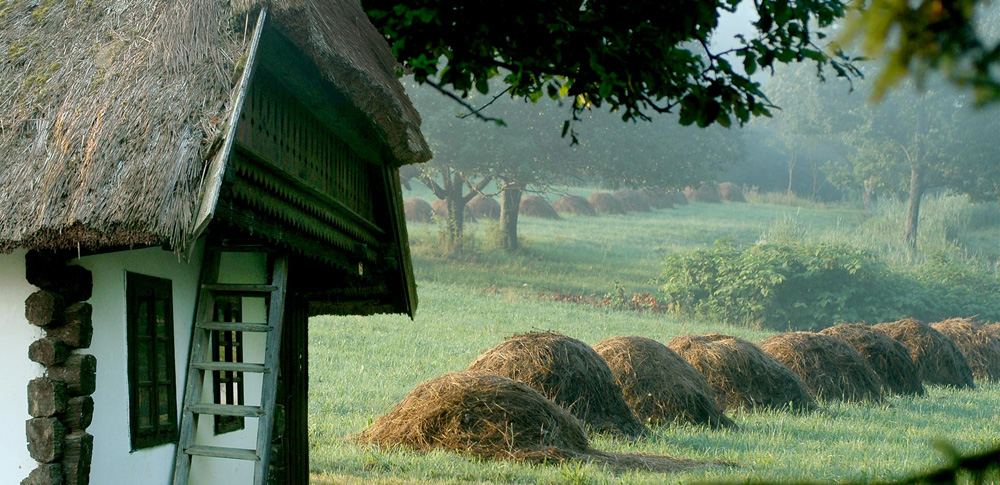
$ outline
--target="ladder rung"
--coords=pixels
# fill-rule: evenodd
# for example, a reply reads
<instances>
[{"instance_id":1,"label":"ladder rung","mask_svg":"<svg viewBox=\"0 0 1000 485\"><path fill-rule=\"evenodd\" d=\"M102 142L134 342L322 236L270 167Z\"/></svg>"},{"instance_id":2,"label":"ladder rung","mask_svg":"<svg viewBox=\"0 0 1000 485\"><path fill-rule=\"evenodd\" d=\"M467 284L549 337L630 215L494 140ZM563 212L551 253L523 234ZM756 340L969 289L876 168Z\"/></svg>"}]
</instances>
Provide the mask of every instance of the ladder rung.
<instances>
[{"instance_id":1,"label":"ladder rung","mask_svg":"<svg viewBox=\"0 0 1000 485\"><path fill-rule=\"evenodd\" d=\"M259 406L231 405L206 403L199 403L199 404L187 406L187 410L197 414L205 414L221 416L233 416L258 418L264 415L263 409Z\"/></svg>"},{"instance_id":2,"label":"ladder rung","mask_svg":"<svg viewBox=\"0 0 1000 485\"><path fill-rule=\"evenodd\" d=\"M278 286L258 284L238 284L216 283L203 284L202 288L213 292L231 294L254 295L269 294L277 290Z\"/></svg>"},{"instance_id":3,"label":"ladder rung","mask_svg":"<svg viewBox=\"0 0 1000 485\"><path fill-rule=\"evenodd\" d=\"M230 448L200 445L196 445L185 448L184 452L189 455L193 455L220 458L226 458L253 461L259 461L260 458L255 450L248 449Z\"/></svg>"},{"instance_id":4,"label":"ladder rung","mask_svg":"<svg viewBox=\"0 0 1000 485\"><path fill-rule=\"evenodd\" d=\"M260 323L226 322L225 322L199 322L196 327L203 330L224 331L255 332L268 332L274 328L268 324Z\"/></svg>"},{"instance_id":5,"label":"ladder rung","mask_svg":"<svg viewBox=\"0 0 1000 485\"><path fill-rule=\"evenodd\" d=\"M191 363L192 367L203 370L212 371L235 372L262 373L268 373L269 371L264 364L243 363L229 362L202 362L198 363Z\"/></svg>"}]
</instances>

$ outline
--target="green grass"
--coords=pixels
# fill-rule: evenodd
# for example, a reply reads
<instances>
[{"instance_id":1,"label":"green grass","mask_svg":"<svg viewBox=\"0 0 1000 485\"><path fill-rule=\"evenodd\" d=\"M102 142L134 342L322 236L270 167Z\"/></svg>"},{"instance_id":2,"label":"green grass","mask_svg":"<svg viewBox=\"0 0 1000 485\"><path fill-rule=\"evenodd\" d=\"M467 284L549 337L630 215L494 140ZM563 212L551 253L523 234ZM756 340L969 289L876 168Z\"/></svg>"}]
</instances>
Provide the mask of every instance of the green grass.
<instances>
[{"instance_id":1,"label":"green grass","mask_svg":"<svg viewBox=\"0 0 1000 485\"><path fill-rule=\"evenodd\" d=\"M317 317L310 320L310 457L314 483L685 483L702 480L788 479L859 480L898 478L945 462L932 444L945 439L964 452L1000 444L1000 385L982 383L975 392L930 388L928 397L917 399L896 398L882 405L831 404L828 412L802 416L783 413L740 413L734 416L740 431L715 431L689 426L656 428L650 437L632 443L600 435L593 440L597 448L610 451L659 454L734 464L669 475L642 473L616 474L591 465L534 466L508 462L485 462L443 452L422 454L401 450L376 450L352 444L349 437L390 409L420 382L465 368L477 355L514 333L536 330L555 330L592 344L614 335L643 335L666 343L676 335L720 331L759 342L768 332L662 315L615 312L588 306L538 300L537 292L564 292L599 296L611 290L616 279L630 289L653 292L663 253L702 247L723 236L744 244L781 234L803 238L856 235L873 218L863 211L842 207L798 207L758 204L694 204L677 209L615 217L573 217L557 222L523 218L520 231L526 242L524 252L511 256L484 249L454 261L435 254L436 226L418 225L409 227L420 298L416 321L400 316L350 317ZM975 229L987 235L997 227L981 224ZM472 228L476 238L484 238L482 225Z\"/></svg>"}]
</instances>

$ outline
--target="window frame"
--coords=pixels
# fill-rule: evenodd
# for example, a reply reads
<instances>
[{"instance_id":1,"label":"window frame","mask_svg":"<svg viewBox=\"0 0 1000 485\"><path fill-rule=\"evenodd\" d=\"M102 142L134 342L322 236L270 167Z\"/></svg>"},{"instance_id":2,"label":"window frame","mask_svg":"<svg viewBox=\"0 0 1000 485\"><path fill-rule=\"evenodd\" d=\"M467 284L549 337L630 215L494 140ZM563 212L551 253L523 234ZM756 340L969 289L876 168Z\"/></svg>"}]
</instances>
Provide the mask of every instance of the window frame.
<instances>
[{"instance_id":1,"label":"window frame","mask_svg":"<svg viewBox=\"0 0 1000 485\"><path fill-rule=\"evenodd\" d=\"M128 374L130 442L132 451L178 442L179 434L177 403L177 382L175 362L172 280L126 271L127 370ZM140 408L142 391L148 388L149 400L149 425L143 426ZM140 374L140 361L145 358L149 380L142 380ZM166 419L162 423L158 407L162 398L166 401ZM157 312L162 309L163 327L158 329ZM142 317L146 318L144 332L140 331ZM143 343L147 344L145 354L139 351ZM166 396L161 395L165 388ZM144 307L145 315L140 313Z\"/></svg>"}]
</instances>

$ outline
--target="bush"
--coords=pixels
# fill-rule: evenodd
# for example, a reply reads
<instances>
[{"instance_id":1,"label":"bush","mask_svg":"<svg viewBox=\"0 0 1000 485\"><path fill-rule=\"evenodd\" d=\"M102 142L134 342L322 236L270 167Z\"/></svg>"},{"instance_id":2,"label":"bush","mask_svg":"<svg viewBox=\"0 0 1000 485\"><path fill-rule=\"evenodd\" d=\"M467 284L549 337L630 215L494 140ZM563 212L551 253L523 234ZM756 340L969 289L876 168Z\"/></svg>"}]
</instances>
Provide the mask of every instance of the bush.
<instances>
[{"instance_id":1,"label":"bush","mask_svg":"<svg viewBox=\"0 0 1000 485\"><path fill-rule=\"evenodd\" d=\"M831 244L761 243L741 250L730 243L717 241L714 248L667 256L662 281L665 304L672 309L717 319L733 324L767 327L777 329L815 330L842 322L877 322L900 318L925 302L913 300L923 292L913 290L916 282L891 271L869 251L848 246Z\"/></svg>"}]
</instances>

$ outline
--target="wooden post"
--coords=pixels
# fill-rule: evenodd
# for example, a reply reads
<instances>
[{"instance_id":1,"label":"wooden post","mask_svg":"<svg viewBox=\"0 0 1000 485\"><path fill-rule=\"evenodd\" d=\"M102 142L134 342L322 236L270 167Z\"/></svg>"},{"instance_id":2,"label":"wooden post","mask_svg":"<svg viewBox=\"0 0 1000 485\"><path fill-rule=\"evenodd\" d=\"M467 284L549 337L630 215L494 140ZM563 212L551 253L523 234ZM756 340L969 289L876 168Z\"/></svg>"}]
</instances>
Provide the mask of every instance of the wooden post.
<instances>
[{"instance_id":1,"label":"wooden post","mask_svg":"<svg viewBox=\"0 0 1000 485\"><path fill-rule=\"evenodd\" d=\"M66 434L65 428L55 417L47 417L43 418L33 418L26 421L26 431L29 454L35 460L41 463L52 463L62 458Z\"/></svg>"},{"instance_id":2,"label":"wooden post","mask_svg":"<svg viewBox=\"0 0 1000 485\"><path fill-rule=\"evenodd\" d=\"M53 324L57 324L61 319L65 306L64 300L61 295L45 290L39 290L29 296L25 303L26 308L25 312L25 316L29 323L41 327L45 327Z\"/></svg>"},{"instance_id":3,"label":"wooden post","mask_svg":"<svg viewBox=\"0 0 1000 485\"><path fill-rule=\"evenodd\" d=\"M40 465L29 474L25 479L20 482L20 485L63 485L65 481L62 465L58 463L47 463Z\"/></svg>"},{"instance_id":4,"label":"wooden post","mask_svg":"<svg viewBox=\"0 0 1000 485\"><path fill-rule=\"evenodd\" d=\"M63 364L70 354L71 349L62 341L52 338L45 337L33 342L30 346L28 352L28 356L31 361L47 366Z\"/></svg>"},{"instance_id":5,"label":"wooden post","mask_svg":"<svg viewBox=\"0 0 1000 485\"><path fill-rule=\"evenodd\" d=\"M68 389L64 382L45 377L33 379L28 385L28 413L33 417L49 417L65 411L68 406Z\"/></svg>"},{"instance_id":6,"label":"wooden post","mask_svg":"<svg viewBox=\"0 0 1000 485\"><path fill-rule=\"evenodd\" d=\"M93 355L74 353L66 360L65 365L48 367L49 375L54 378L65 382L69 391L72 396L82 396L92 394L96 388L96 371L97 363L96 359Z\"/></svg>"},{"instance_id":7,"label":"wooden post","mask_svg":"<svg viewBox=\"0 0 1000 485\"><path fill-rule=\"evenodd\" d=\"M94 440L93 436L84 432L76 432L66 437L66 446L62 463L66 478L65 485L85 485L89 484L89 477L93 454Z\"/></svg>"},{"instance_id":8,"label":"wooden post","mask_svg":"<svg viewBox=\"0 0 1000 485\"><path fill-rule=\"evenodd\" d=\"M77 302L66 307L62 320L63 324L50 328L46 328L46 333L48 337L62 341L68 346L74 348L88 348L91 344L93 335L92 312L92 307L89 303Z\"/></svg>"},{"instance_id":9,"label":"wooden post","mask_svg":"<svg viewBox=\"0 0 1000 485\"><path fill-rule=\"evenodd\" d=\"M92 422L94 414L94 401L92 397L88 396L81 396L69 399L65 412L60 417L61 422L66 426L69 432L81 432L86 430Z\"/></svg>"}]
</instances>

